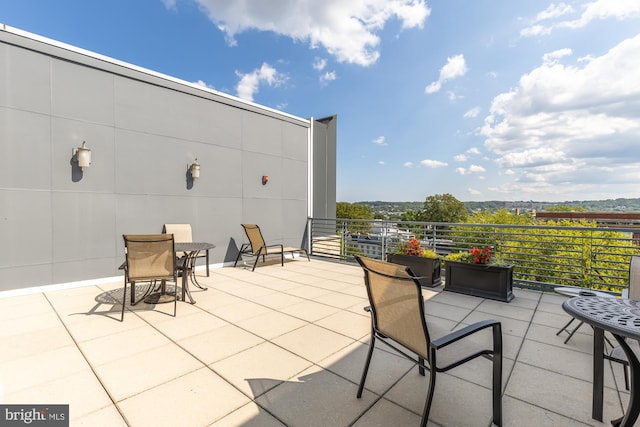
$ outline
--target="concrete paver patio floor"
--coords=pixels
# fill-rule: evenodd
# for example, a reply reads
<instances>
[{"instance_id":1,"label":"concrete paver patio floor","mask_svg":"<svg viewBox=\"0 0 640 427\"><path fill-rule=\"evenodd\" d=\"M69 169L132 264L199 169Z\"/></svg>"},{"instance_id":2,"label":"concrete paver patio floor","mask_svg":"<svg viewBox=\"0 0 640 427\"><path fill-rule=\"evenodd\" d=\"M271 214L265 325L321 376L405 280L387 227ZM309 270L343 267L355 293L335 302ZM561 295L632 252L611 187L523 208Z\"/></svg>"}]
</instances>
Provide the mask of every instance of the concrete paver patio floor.
<instances>
[{"instance_id":1,"label":"concrete paver patio floor","mask_svg":"<svg viewBox=\"0 0 640 427\"><path fill-rule=\"evenodd\" d=\"M368 346L370 327L362 270L355 265L319 260L298 259L275 265L259 265L253 273L245 267L212 269L210 278L197 273L208 291L193 290L196 305L178 302L177 317L172 317L173 304L127 306L123 323L119 321L121 307L113 298L121 299L122 282L0 298L0 402L7 404L70 404L71 426L418 426L426 394L427 378L420 376L413 364L381 347L374 355L362 399L355 397ZM509 304L441 291L439 287L423 291L429 320L452 329L491 317L502 321L504 345L504 380L503 413L504 426L603 426L620 416L628 400L620 364L605 364L604 424L591 419L591 328L583 327L566 345L556 333L569 318L561 309L562 295L515 289L516 298ZM481 358L439 376L430 417L430 426L491 426L491 362Z\"/></svg>"}]
</instances>

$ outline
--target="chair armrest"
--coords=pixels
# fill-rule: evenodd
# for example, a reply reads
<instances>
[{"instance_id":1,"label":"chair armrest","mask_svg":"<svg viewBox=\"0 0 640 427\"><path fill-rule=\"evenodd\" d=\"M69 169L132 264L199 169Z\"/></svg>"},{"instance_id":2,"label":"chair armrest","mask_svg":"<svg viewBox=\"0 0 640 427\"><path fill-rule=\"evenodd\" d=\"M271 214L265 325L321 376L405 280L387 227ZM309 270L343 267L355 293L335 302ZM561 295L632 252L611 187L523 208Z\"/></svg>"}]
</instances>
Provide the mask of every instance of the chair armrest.
<instances>
[{"instance_id":1,"label":"chair armrest","mask_svg":"<svg viewBox=\"0 0 640 427\"><path fill-rule=\"evenodd\" d=\"M483 320L453 332L447 335L432 341L431 344L433 348L438 349L444 347L457 341L481 330L485 329L489 327L494 327L494 335L496 326L500 327L501 325L500 321L494 320Z\"/></svg>"}]
</instances>

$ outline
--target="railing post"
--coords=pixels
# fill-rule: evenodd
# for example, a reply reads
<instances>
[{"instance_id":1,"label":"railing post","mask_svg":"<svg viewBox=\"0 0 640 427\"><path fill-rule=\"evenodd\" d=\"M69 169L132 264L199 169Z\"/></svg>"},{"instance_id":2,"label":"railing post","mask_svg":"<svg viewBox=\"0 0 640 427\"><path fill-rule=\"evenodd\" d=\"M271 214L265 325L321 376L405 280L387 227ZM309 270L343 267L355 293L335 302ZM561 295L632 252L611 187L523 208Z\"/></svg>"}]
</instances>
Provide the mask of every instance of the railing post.
<instances>
[{"instance_id":1,"label":"railing post","mask_svg":"<svg viewBox=\"0 0 640 427\"><path fill-rule=\"evenodd\" d=\"M382 221L381 240L381 259L382 261L386 261L386 253L387 241L389 222L385 220Z\"/></svg>"},{"instance_id":2,"label":"railing post","mask_svg":"<svg viewBox=\"0 0 640 427\"><path fill-rule=\"evenodd\" d=\"M341 220L341 243L340 258L342 259L346 259L346 249L347 245L346 240L346 222L343 220Z\"/></svg>"}]
</instances>

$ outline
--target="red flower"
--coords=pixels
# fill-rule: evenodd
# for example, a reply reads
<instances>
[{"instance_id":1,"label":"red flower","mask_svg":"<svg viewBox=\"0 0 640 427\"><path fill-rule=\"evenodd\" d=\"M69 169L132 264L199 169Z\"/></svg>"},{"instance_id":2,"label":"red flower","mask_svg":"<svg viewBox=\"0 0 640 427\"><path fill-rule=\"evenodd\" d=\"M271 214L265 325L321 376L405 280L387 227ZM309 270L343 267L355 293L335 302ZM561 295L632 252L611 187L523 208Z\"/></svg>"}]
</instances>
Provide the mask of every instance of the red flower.
<instances>
[{"instance_id":1,"label":"red flower","mask_svg":"<svg viewBox=\"0 0 640 427\"><path fill-rule=\"evenodd\" d=\"M474 263L479 264L487 264L490 262L492 254L491 253L491 247L487 246L488 247L480 248L474 247L469 251L474 257Z\"/></svg>"},{"instance_id":2,"label":"red flower","mask_svg":"<svg viewBox=\"0 0 640 427\"><path fill-rule=\"evenodd\" d=\"M404 250L405 250L405 254L415 256L422 256L424 251L421 247L420 243L417 239L413 238L410 238L405 245Z\"/></svg>"}]
</instances>

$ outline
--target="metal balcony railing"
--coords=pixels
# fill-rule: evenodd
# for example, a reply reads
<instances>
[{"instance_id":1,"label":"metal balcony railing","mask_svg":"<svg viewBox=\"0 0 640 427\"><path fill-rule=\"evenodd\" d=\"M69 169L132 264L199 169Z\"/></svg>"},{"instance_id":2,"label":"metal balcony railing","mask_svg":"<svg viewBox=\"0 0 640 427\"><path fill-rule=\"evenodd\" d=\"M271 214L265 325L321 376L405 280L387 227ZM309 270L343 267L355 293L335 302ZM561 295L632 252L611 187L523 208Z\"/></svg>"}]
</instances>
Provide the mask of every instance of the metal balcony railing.
<instances>
[{"instance_id":1,"label":"metal balcony railing","mask_svg":"<svg viewBox=\"0 0 640 427\"><path fill-rule=\"evenodd\" d=\"M419 239L423 247L431 249L443 257L452 252L467 251L474 247L492 246L494 260L514 265L514 284L521 287L549 290L557 286L575 286L616 292L620 292L628 287L630 256L640 254L640 233L628 228L607 228L572 226L477 224L415 222L309 218L310 244L310 254L352 262L357 254L379 259L386 259L386 254L394 251L398 245L413 237Z\"/></svg>"}]
</instances>

